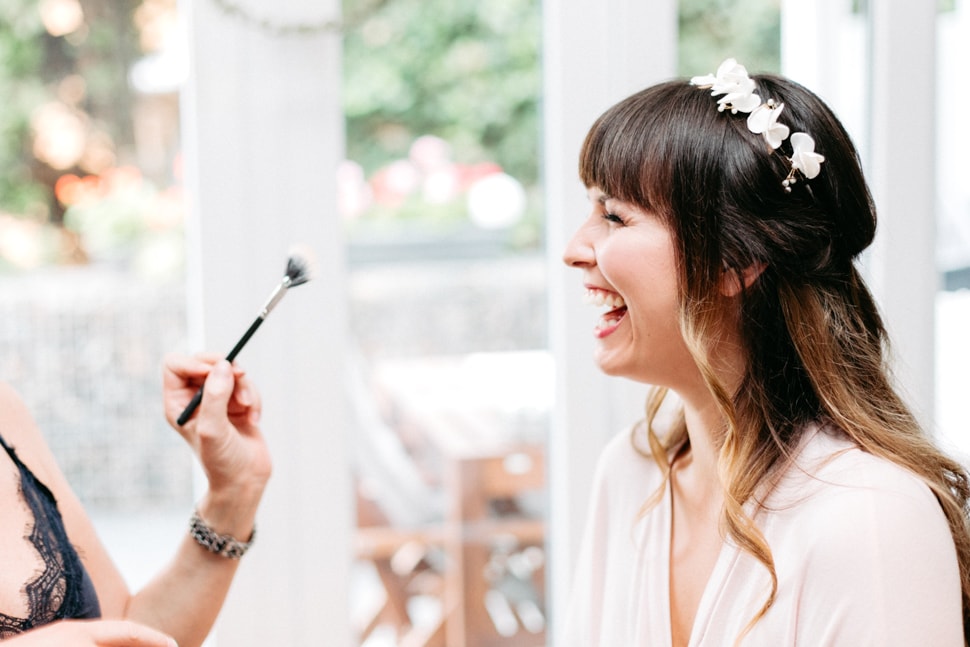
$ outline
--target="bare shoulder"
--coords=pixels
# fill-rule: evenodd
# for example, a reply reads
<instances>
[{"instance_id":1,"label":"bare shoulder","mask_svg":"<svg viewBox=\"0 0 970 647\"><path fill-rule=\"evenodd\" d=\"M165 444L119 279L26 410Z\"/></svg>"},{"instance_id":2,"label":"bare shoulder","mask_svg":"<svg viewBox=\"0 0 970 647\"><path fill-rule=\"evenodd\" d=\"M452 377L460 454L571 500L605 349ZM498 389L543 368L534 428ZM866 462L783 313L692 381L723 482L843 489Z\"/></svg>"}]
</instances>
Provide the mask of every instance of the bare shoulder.
<instances>
[{"instance_id":1,"label":"bare shoulder","mask_svg":"<svg viewBox=\"0 0 970 647\"><path fill-rule=\"evenodd\" d=\"M19 457L41 481L56 491L64 487L63 477L54 457L36 422L19 392L9 383L0 381L0 433L8 445L15 449Z\"/></svg>"},{"instance_id":2,"label":"bare shoulder","mask_svg":"<svg viewBox=\"0 0 970 647\"><path fill-rule=\"evenodd\" d=\"M60 468L42 433L23 399L11 385L0 381L0 433L8 444L14 448L18 457L30 470L53 494L68 534L93 580L106 615L118 615L128 597L127 587L97 536L96 531L82 505Z\"/></svg>"},{"instance_id":3,"label":"bare shoulder","mask_svg":"<svg viewBox=\"0 0 970 647\"><path fill-rule=\"evenodd\" d=\"M25 443L30 444L35 441L34 437L40 434L36 424L21 396L9 383L0 380L0 432L9 445L17 447Z\"/></svg>"},{"instance_id":4,"label":"bare shoulder","mask_svg":"<svg viewBox=\"0 0 970 647\"><path fill-rule=\"evenodd\" d=\"M0 404L4 405L5 410L7 405L11 405L24 407L22 399L18 392L6 381L0 380ZM2 415L3 411L0 411L0 415Z\"/></svg>"}]
</instances>

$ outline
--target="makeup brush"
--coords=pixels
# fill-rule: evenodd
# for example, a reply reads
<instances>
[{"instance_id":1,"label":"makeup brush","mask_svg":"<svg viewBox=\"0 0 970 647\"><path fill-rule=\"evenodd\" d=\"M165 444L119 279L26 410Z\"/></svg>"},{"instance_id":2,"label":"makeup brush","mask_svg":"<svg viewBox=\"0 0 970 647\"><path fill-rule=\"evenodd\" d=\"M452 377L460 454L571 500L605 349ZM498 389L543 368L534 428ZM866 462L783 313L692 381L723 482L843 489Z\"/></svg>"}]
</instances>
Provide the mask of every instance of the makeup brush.
<instances>
[{"instance_id":1,"label":"makeup brush","mask_svg":"<svg viewBox=\"0 0 970 647\"><path fill-rule=\"evenodd\" d=\"M231 363L267 317L287 292L291 288L304 284L312 278L312 261L307 249L294 248L290 253L287 263L285 275L276 287L254 321L225 358ZM193 398L185 408L177 420L178 425L184 425L190 418L202 400L204 387L200 387Z\"/></svg>"}]
</instances>

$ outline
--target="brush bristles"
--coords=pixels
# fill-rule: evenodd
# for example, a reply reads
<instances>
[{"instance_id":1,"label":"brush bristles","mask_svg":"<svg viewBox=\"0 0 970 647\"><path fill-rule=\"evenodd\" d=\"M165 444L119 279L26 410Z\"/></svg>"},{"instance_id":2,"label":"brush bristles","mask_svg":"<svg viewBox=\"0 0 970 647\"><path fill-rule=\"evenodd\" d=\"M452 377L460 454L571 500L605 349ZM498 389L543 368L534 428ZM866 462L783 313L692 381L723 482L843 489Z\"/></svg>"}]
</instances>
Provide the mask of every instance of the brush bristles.
<instances>
[{"instance_id":1,"label":"brush bristles","mask_svg":"<svg viewBox=\"0 0 970 647\"><path fill-rule=\"evenodd\" d=\"M288 287L294 287L307 282L312 278L313 268L312 254L308 248L292 249L287 262L286 272L286 276L289 280Z\"/></svg>"}]
</instances>

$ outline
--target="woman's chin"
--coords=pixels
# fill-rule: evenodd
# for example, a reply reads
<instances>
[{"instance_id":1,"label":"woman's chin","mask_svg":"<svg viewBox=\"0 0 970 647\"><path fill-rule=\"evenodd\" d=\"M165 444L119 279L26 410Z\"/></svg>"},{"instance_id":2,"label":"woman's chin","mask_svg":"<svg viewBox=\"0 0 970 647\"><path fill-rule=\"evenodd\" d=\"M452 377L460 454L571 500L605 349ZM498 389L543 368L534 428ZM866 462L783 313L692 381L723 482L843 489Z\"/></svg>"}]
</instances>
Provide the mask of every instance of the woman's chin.
<instances>
[{"instance_id":1,"label":"woman's chin","mask_svg":"<svg viewBox=\"0 0 970 647\"><path fill-rule=\"evenodd\" d=\"M629 369L624 362L619 361L612 353L605 352L601 349L594 354L594 360L601 372L607 375L615 377L629 377Z\"/></svg>"}]
</instances>

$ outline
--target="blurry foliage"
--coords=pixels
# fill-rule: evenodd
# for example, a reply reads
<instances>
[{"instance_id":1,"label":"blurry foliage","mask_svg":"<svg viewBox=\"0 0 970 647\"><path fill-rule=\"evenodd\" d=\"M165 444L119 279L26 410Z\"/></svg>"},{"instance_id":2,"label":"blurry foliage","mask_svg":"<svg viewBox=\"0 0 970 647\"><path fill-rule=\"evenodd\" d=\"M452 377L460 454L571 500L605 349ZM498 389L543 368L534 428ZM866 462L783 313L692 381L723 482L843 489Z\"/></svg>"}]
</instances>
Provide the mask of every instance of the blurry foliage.
<instances>
[{"instance_id":1,"label":"blurry foliage","mask_svg":"<svg viewBox=\"0 0 970 647\"><path fill-rule=\"evenodd\" d=\"M372 177L394 161L408 158L408 149L419 136L432 135L449 142L457 164L494 162L525 185L530 194L529 220L541 229L538 200L540 134L539 113L541 90L541 2L537 0L484 0L474 3L456 3L449 0L344 0L344 12L348 28L344 36L344 106L347 134L347 157L360 164L366 177ZM680 0L680 72L686 76L713 71L725 57L735 56L755 71L778 71L780 54L780 0ZM409 203L413 211L431 216L441 206Z\"/></svg>"},{"instance_id":2,"label":"blurry foliage","mask_svg":"<svg viewBox=\"0 0 970 647\"><path fill-rule=\"evenodd\" d=\"M723 60L730 57L735 58L752 73L771 72L780 72L780 0L680 0L679 16L678 73L684 77L712 73Z\"/></svg>"},{"instance_id":3,"label":"blurry foliage","mask_svg":"<svg viewBox=\"0 0 970 647\"><path fill-rule=\"evenodd\" d=\"M520 213L502 228L508 249L537 249L541 244L543 229L539 180L539 104L541 88L541 0L481 0L467 3L448 0L344 0L343 87L347 158L360 166L363 209L348 221L351 241L364 241L411 234L437 236L480 226L469 201L473 176L489 165L515 179L526 194L521 213L513 196L492 193L492 209ZM423 189L416 185L396 199L387 182L388 172L414 162L413 145L430 138L446 142L449 152L439 169L417 169ZM437 192L446 177L452 189Z\"/></svg>"},{"instance_id":4,"label":"blurry foliage","mask_svg":"<svg viewBox=\"0 0 970 647\"><path fill-rule=\"evenodd\" d=\"M1 0L0 6L0 95L3 99L3 108L0 112L0 211L7 210L17 213L26 212L31 206L44 200L44 189L32 179L27 157L30 113L42 100L44 95L43 83L38 74L43 60L43 48L40 36L44 33L34 0Z\"/></svg>"},{"instance_id":5,"label":"blurry foliage","mask_svg":"<svg viewBox=\"0 0 970 647\"><path fill-rule=\"evenodd\" d=\"M64 211L54 196L54 183L63 172L85 173L100 172L103 168L86 168L83 159L65 168L55 168L35 154L32 145L31 119L43 105L55 102L76 114L78 122L86 128L85 137L95 137L100 147L107 141L115 158L127 155L133 145L131 114L132 92L128 84L127 69L140 54L137 31L132 26L132 17L142 0L82 0L83 24L67 33L52 35L40 18L45 8L56 16L63 16L69 5L51 9L57 3L26 0L1 0L0 5L0 96L4 96L4 109L0 114L0 210L60 223Z\"/></svg>"},{"instance_id":6,"label":"blurry foliage","mask_svg":"<svg viewBox=\"0 0 970 647\"><path fill-rule=\"evenodd\" d=\"M343 87L347 155L370 178L396 160L406 159L413 142L428 134L448 142L455 165L495 164L524 185L529 195L528 219L540 230L539 177L541 70L541 0L481 0L470 4L445 0L344 0ZM43 6L77 0L0 0L0 94L5 100L0 116L0 211L36 222L64 225L66 204L58 200L53 187L67 173L81 178L135 163L132 106L136 99L127 79L130 66L141 54L135 16L147 4L174 4L174 0L80 0L84 18L82 27L56 36L41 21ZM727 56L736 56L753 71L779 69L779 0L681 0L679 67L683 75L710 72ZM99 155L80 156L76 162L56 168L37 155L32 123L40 108L54 103L82 127L86 145ZM172 178L145 178L167 182Z\"/></svg>"},{"instance_id":7,"label":"blurry foliage","mask_svg":"<svg viewBox=\"0 0 970 647\"><path fill-rule=\"evenodd\" d=\"M140 32L146 21L137 15L150 5L155 14L168 9L174 11L174 0L0 0L0 95L4 102L0 115L0 228L5 239L0 246L0 268L32 267L48 263L83 262L99 256L88 249L96 217L70 217L71 208L78 212L82 208L63 199L63 191L56 190L65 178L87 178L105 187L116 188L111 182L100 182L121 167L137 163L134 107L139 98L129 82L130 67L144 55ZM158 210L156 204L129 202L121 209L114 193L105 192L101 204L85 204L86 214L131 211L123 217L138 224L138 235L151 231L148 209ZM144 178L145 182L171 183L172 177ZM117 241L120 246L138 243L133 239Z\"/></svg>"},{"instance_id":8,"label":"blurry foliage","mask_svg":"<svg viewBox=\"0 0 970 647\"><path fill-rule=\"evenodd\" d=\"M540 0L480 0L474 3L443 0L343 0L348 27L344 35L344 106L347 134L347 157L361 164L368 176L393 159L405 158L413 141L423 135L434 135L450 143L457 163L495 162L527 186L538 182L538 165L541 27Z\"/></svg>"}]
</instances>

